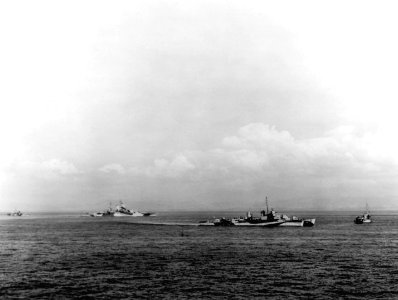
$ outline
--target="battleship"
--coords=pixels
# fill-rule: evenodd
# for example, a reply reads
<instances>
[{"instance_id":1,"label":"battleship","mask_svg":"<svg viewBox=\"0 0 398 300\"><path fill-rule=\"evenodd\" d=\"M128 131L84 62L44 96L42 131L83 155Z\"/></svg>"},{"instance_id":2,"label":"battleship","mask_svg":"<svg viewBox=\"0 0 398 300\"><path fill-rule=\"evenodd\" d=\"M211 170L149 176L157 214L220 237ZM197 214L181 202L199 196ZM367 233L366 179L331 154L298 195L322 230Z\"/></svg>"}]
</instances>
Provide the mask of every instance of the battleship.
<instances>
[{"instance_id":1,"label":"battleship","mask_svg":"<svg viewBox=\"0 0 398 300\"><path fill-rule=\"evenodd\" d=\"M114 214L115 217L121 217L125 216L130 217L142 217L155 216L155 213L151 212L145 212L135 211L126 207L122 201L119 202L121 203L117 206L116 206Z\"/></svg>"},{"instance_id":2,"label":"battleship","mask_svg":"<svg viewBox=\"0 0 398 300\"><path fill-rule=\"evenodd\" d=\"M156 214L152 212L141 212L130 209L127 208L121 200L119 204L115 208L115 209L112 208L112 204L110 204L110 207L105 211L101 212L91 213L90 216L95 217L142 217L155 216Z\"/></svg>"}]
</instances>

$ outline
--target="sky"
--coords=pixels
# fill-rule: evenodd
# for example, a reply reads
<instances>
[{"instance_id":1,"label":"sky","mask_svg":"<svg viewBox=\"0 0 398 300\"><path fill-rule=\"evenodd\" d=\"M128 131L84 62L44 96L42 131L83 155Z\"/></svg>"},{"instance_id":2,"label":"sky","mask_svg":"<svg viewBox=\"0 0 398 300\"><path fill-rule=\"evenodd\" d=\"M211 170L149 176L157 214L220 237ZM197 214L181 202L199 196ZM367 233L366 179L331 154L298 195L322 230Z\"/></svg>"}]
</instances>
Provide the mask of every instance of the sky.
<instances>
[{"instance_id":1,"label":"sky","mask_svg":"<svg viewBox=\"0 0 398 300\"><path fill-rule=\"evenodd\" d=\"M0 4L0 211L19 209L23 211L97 211L121 200L130 208L145 210L242 210L263 208L265 196L276 210L363 210L367 202L372 209L398 210L398 141L395 136L397 127L398 73L398 4L394 1L235 1L150 0L139 1L5 1Z\"/></svg>"}]
</instances>

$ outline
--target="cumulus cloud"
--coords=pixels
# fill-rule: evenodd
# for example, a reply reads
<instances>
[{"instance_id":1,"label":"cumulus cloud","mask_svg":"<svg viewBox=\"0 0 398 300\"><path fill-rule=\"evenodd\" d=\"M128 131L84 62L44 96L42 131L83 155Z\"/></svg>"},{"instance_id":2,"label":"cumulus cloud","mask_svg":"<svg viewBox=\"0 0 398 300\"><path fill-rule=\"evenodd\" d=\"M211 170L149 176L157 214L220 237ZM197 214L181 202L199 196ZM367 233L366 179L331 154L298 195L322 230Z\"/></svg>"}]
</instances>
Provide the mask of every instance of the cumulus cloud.
<instances>
[{"instance_id":1,"label":"cumulus cloud","mask_svg":"<svg viewBox=\"0 0 398 300\"><path fill-rule=\"evenodd\" d=\"M78 169L71 163L66 161L62 161L57 159L52 159L52 160L41 162L41 166L44 170L48 170L52 172L54 172L65 175L71 174L75 174L79 173Z\"/></svg>"},{"instance_id":2,"label":"cumulus cloud","mask_svg":"<svg viewBox=\"0 0 398 300\"><path fill-rule=\"evenodd\" d=\"M45 178L49 179L54 178L61 176L70 176L82 173L73 163L67 161L56 159L52 159L48 160L39 162L35 161L23 161L10 166L9 170L15 174L20 175L27 175L32 177Z\"/></svg>"},{"instance_id":3,"label":"cumulus cloud","mask_svg":"<svg viewBox=\"0 0 398 300\"><path fill-rule=\"evenodd\" d=\"M320 163L319 158L326 162L344 158L353 158L363 160L374 161L375 157L371 155L369 148L375 147L378 142L377 133L362 133L351 126L342 126L327 132L322 136L315 138L297 140L288 131L279 131L274 127L259 123L254 124L250 124L241 128L236 136L225 138L223 142L225 152L248 150L254 153L264 155L265 153L271 162L283 158L288 161L293 158L297 161L304 163ZM394 160L393 156L388 157L388 151L382 156L386 159Z\"/></svg>"},{"instance_id":4,"label":"cumulus cloud","mask_svg":"<svg viewBox=\"0 0 398 300\"><path fill-rule=\"evenodd\" d=\"M255 123L244 126L238 130L236 135L225 137L219 148L193 154L197 167L194 173L201 175L193 178L202 182L212 182L207 186L210 190L214 184L224 192L233 191L246 191L250 193L270 191L282 198L295 198L300 202L312 205L307 201L313 201L318 207L333 208L328 201L323 202L318 200L339 197L339 206L344 200L353 203L363 201L364 197L379 197L383 194L385 199L394 197L398 195L397 182L398 171L397 154L391 152L385 143L381 143L378 132L367 131L348 126L339 127L315 138L297 139L288 132L260 123Z\"/></svg>"},{"instance_id":5,"label":"cumulus cloud","mask_svg":"<svg viewBox=\"0 0 398 300\"><path fill-rule=\"evenodd\" d=\"M233 165L252 170L259 169L269 166L271 162L279 157L286 157L295 153L295 141L288 131L279 131L274 127L260 123L252 123L240 128L236 136L225 137L222 142L222 147L217 150L218 154L226 158Z\"/></svg>"},{"instance_id":6,"label":"cumulus cloud","mask_svg":"<svg viewBox=\"0 0 398 300\"><path fill-rule=\"evenodd\" d=\"M180 154L173 158L174 159L168 160L163 158L155 160L152 166L146 170L146 174L150 176L156 176L175 177L179 177L185 174L190 171L195 169L195 165L191 162L183 155Z\"/></svg>"},{"instance_id":7,"label":"cumulus cloud","mask_svg":"<svg viewBox=\"0 0 398 300\"><path fill-rule=\"evenodd\" d=\"M125 174L138 177L163 178L181 179L202 182L217 182L217 184L253 183L260 182L266 179L270 182L283 182L281 175L285 179L289 178L295 182L311 179L322 179L337 182L355 180L369 180L372 176L389 175L396 173L394 157L386 154L384 156L376 155L369 149L374 149L376 141L370 133L362 132L351 126L343 126L327 132L323 135L315 138L298 139L285 130L280 130L273 126L261 123L251 123L238 129L236 135L228 136L221 140L218 148L201 151L186 151L173 156L154 159L152 165L129 167L114 163L99 168L99 172Z\"/></svg>"},{"instance_id":8,"label":"cumulus cloud","mask_svg":"<svg viewBox=\"0 0 398 300\"><path fill-rule=\"evenodd\" d=\"M340 205L347 200L358 199L356 203L361 204L364 195L383 195L387 199L391 199L398 194L397 186L398 166L393 155L387 151L380 155L376 155L373 149L383 150L377 143L378 132L361 131L353 127L338 127L316 138L298 139L287 131L261 123L253 123L239 128L234 135L223 137L219 142L218 147L200 151L186 151L153 159L151 164L124 165L117 163L106 164L95 171L111 175L94 177L90 172L82 173L72 162L56 159L39 162L26 161L13 166L13 171L18 180L25 180L27 186L34 190L41 182L44 186L48 180L57 180L61 184L76 187L75 174L81 174L80 181L85 182L84 187L92 185L94 191L107 187L115 193L113 189L122 187L128 193L138 194L137 190L144 189L148 186L157 186L155 190L147 190L154 198L167 197L168 204L173 199L189 198L193 201L201 197L209 197L218 203L240 203L240 196L249 199L259 199L266 193L280 199L292 199L289 205L299 206L303 202L308 208L313 206L333 209L328 200L338 196ZM171 187L178 187L178 193ZM121 174L124 176L111 176L115 174Z\"/></svg>"},{"instance_id":9,"label":"cumulus cloud","mask_svg":"<svg viewBox=\"0 0 398 300\"><path fill-rule=\"evenodd\" d=\"M370 150L378 140L369 139L369 135L348 126L340 127L330 131L319 137L308 139L296 139L289 132L261 123L252 123L240 128L235 135L223 138L219 148L180 154L172 159L157 159L147 174L159 176L177 177L190 171L192 175L189 179L201 181L214 180L219 183L223 181L251 183L267 180L284 182L288 178L296 183L310 179L314 180L322 178L331 182L339 183L343 180L368 180L374 176L384 175L389 176L398 170L390 166L396 166L393 156L374 156ZM285 180L280 180L282 175Z\"/></svg>"},{"instance_id":10,"label":"cumulus cloud","mask_svg":"<svg viewBox=\"0 0 398 300\"><path fill-rule=\"evenodd\" d=\"M226 137L221 140L218 148L201 151L186 151L171 157L156 158L152 165L130 168L126 168L117 164L106 165L99 170L106 172L128 173L140 176L179 178L184 175L188 179L198 181L215 180L219 182L223 180L239 180L245 176L263 180L263 178L276 178L282 174L289 176L296 176L298 180L302 176L323 177L333 176L341 178L344 176L369 177L369 170L377 171L384 171L379 157L372 156L369 150L371 140L368 135L360 133L353 127L345 126L326 132L323 136L309 139L296 139L288 131L280 130L273 126L261 123L252 123L238 129L236 135Z\"/></svg>"},{"instance_id":11,"label":"cumulus cloud","mask_svg":"<svg viewBox=\"0 0 398 300\"><path fill-rule=\"evenodd\" d=\"M99 171L106 173L113 173L124 174L126 173L126 169L121 165L120 164L112 163L113 164L109 164L102 166L103 167L99 168Z\"/></svg>"}]
</instances>

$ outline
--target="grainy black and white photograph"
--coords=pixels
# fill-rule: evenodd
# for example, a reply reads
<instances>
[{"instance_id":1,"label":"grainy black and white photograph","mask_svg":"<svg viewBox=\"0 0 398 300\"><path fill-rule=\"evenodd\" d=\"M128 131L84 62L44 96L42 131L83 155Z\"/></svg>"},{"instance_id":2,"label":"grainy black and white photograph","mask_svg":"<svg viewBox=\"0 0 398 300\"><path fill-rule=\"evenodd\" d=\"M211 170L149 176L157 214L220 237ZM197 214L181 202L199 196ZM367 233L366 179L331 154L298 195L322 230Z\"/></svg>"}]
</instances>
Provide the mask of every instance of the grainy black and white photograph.
<instances>
[{"instance_id":1,"label":"grainy black and white photograph","mask_svg":"<svg viewBox=\"0 0 398 300\"><path fill-rule=\"evenodd\" d=\"M0 5L0 299L398 299L398 43L398 5L397 1L313 0L160 0L114 1L106 0L34 1L4 0Z\"/></svg>"}]
</instances>

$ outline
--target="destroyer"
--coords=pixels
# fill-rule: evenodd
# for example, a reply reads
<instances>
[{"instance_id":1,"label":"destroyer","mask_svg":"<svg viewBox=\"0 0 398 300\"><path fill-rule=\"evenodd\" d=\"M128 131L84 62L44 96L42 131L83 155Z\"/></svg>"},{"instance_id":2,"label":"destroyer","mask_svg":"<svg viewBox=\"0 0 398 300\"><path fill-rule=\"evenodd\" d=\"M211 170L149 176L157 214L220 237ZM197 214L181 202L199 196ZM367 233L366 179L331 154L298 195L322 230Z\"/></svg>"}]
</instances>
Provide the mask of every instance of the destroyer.
<instances>
[{"instance_id":1,"label":"destroyer","mask_svg":"<svg viewBox=\"0 0 398 300\"><path fill-rule=\"evenodd\" d=\"M260 212L260 217L256 217L252 216L251 212L248 212L245 218L234 218L231 220L234 225L239 226L264 226L273 227L278 226L285 222L272 208L269 212L268 208L268 204L266 210L267 211L263 210Z\"/></svg>"},{"instance_id":2,"label":"destroyer","mask_svg":"<svg viewBox=\"0 0 398 300\"><path fill-rule=\"evenodd\" d=\"M273 209L269 210L268 207L268 201L266 197L266 210L262 210L260 213L260 217L254 217L249 210L245 217L231 218L233 219L221 218L215 219L211 221L209 220L200 222L199 225L202 226L246 226L269 227L273 227L278 226L285 222Z\"/></svg>"},{"instance_id":3,"label":"destroyer","mask_svg":"<svg viewBox=\"0 0 398 300\"><path fill-rule=\"evenodd\" d=\"M309 227L314 226L315 222L315 218L311 219L304 219L298 218L294 216L291 218L285 215L277 214L271 207L271 210L268 209L268 200L266 196L266 210L262 210L260 213L260 217L255 217L249 212L243 217L229 219L225 218L220 218L212 220L202 221L198 224L201 226L252 226L271 227L280 226L305 227Z\"/></svg>"}]
</instances>

